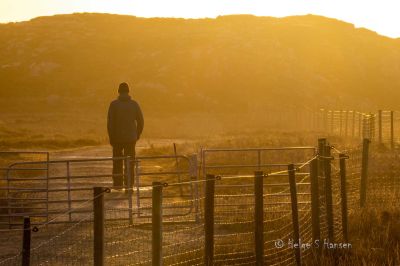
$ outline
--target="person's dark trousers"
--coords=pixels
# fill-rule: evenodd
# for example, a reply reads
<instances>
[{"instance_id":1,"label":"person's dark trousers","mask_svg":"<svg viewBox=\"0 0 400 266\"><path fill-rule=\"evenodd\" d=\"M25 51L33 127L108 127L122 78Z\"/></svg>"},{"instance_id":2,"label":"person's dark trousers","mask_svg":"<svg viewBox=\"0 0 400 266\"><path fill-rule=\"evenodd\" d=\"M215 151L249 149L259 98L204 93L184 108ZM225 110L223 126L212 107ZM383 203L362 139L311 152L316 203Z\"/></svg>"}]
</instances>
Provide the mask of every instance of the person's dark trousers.
<instances>
[{"instance_id":1,"label":"person's dark trousers","mask_svg":"<svg viewBox=\"0 0 400 266\"><path fill-rule=\"evenodd\" d=\"M123 157L130 156L131 158L131 187L133 187L134 179L134 166L135 152L135 148L136 142L133 142L129 143L121 143L115 144L111 147L113 147L113 157ZM128 181L127 176L124 176L123 173L124 160L113 160L113 183L114 187L127 187L128 183Z\"/></svg>"}]
</instances>

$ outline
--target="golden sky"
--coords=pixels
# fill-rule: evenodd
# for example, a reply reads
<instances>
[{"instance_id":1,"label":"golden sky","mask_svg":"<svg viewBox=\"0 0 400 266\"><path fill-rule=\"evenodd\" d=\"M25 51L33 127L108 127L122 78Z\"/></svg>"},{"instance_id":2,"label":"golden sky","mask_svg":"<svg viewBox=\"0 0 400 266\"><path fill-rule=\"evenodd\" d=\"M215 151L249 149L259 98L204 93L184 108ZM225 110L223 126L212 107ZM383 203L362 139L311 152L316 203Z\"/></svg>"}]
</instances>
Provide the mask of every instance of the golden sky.
<instances>
[{"instance_id":1,"label":"golden sky","mask_svg":"<svg viewBox=\"0 0 400 266\"><path fill-rule=\"evenodd\" d=\"M400 37L400 0L0 0L0 22L21 21L30 19L39 16L80 12L98 12L105 13L126 14L144 17L178 17L191 18L212 17L228 14L252 14L262 16L272 16L279 17L292 15L315 14L340 19L354 24L358 27L364 27L390 37Z\"/></svg>"}]
</instances>

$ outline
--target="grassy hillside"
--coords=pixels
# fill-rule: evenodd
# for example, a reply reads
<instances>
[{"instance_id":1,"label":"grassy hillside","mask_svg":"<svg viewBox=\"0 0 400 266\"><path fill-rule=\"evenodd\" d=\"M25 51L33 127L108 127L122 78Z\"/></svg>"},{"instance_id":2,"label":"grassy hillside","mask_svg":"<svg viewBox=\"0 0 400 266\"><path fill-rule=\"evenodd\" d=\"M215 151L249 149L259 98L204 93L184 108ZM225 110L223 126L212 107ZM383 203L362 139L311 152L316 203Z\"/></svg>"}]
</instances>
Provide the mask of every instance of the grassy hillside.
<instances>
[{"instance_id":1,"label":"grassy hillside","mask_svg":"<svg viewBox=\"0 0 400 266\"><path fill-rule=\"evenodd\" d=\"M353 25L327 18L312 16L278 18L246 16L228 16L211 19L188 20L180 19L146 19L127 16L96 14L77 14L38 18L28 22L0 25L0 92L2 97L46 97L48 101L64 100L64 98L79 98L83 101L102 102L112 96L116 83L126 79L136 86L136 95L152 107L181 108L181 105L193 108L200 108L230 100L238 102L256 99L266 103L281 96L291 96L290 102L312 100L319 95L326 95L329 104L339 104L369 99L374 104L394 104L392 96L400 95L400 41L383 37L363 29L355 29Z\"/></svg>"},{"instance_id":2,"label":"grassy hillside","mask_svg":"<svg viewBox=\"0 0 400 266\"><path fill-rule=\"evenodd\" d=\"M26 116L44 114L76 114L92 115L94 120L103 121L109 101L115 97L118 82L127 81L133 86L134 95L141 103L147 117L161 120L173 128L180 123L179 115L184 113L189 124L193 113L198 117L204 115L204 121L216 114L232 118L231 125L243 121L233 116L239 113L257 118L268 112L285 108L322 107L370 109L382 107L397 109L400 95L400 40L387 38L365 29L357 29L353 25L336 20L312 15L281 18L243 16L225 16L214 19L189 19L155 18L147 19L128 16L99 14L76 14L37 18L27 22L0 24L0 110L2 114L22 114ZM103 132L104 121L97 123Z\"/></svg>"}]
</instances>

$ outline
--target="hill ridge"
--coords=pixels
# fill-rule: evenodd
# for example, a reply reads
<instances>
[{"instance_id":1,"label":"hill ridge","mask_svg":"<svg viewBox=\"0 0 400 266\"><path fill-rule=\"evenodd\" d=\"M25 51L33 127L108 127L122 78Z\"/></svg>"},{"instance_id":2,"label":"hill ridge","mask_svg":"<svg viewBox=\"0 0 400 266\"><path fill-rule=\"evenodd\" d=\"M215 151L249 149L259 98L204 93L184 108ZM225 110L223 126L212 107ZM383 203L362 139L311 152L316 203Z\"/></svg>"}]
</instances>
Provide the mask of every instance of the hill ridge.
<instances>
[{"instance_id":1,"label":"hill ridge","mask_svg":"<svg viewBox=\"0 0 400 266\"><path fill-rule=\"evenodd\" d=\"M67 106L70 100L103 106L115 93L116 84L125 80L135 86L135 95L152 110L177 111L189 109L199 111L210 109L228 112L233 108L238 111L265 105L277 108L281 105L318 107L322 106L343 107L353 105L359 108L374 106L398 107L396 97L400 97L400 39L393 39L339 20L315 15L294 16L279 18L248 15L232 15L201 19L161 18L142 18L133 16L91 13L77 13L37 18L24 22L0 24L0 96L11 101L36 98L58 100L61 106Z\"/></svg>"}]
</instances>

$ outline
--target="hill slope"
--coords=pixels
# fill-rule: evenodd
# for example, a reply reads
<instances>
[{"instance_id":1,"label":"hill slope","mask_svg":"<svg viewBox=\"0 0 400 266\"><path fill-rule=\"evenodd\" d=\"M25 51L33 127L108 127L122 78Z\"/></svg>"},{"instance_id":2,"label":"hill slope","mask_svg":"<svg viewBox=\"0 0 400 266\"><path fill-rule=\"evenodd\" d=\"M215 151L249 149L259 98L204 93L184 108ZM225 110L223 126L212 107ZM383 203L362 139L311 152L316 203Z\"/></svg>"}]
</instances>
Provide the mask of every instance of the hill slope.
<instances>
[{"instance_id":1,"label":"hill slope","mask_svg":"<svg viewBox=\"0 0 400 266\"><path fill-rule=\"evenodd\" d=\"M384 37L364 29L356 29L353 25L336 20L311 15L282 18L258 17L245 15L191 20L164 18L147 19L128 16L100 14L75 14L36 18L27 22L0 25L0 97L9 104L16 104L33 98L43 106L54 103L54 108L88 106L92 108L104 108L115 93L115 88L120 81L127 81L134 85L134 94L149 112L171 112L217 110L222 112L241 111L264 106L308 106L312 108L322 106L370 108L371 106L397 108L400 95L400 41ZM24 104L18 108L33 108Z\"/></svg>"}]
</instances>

